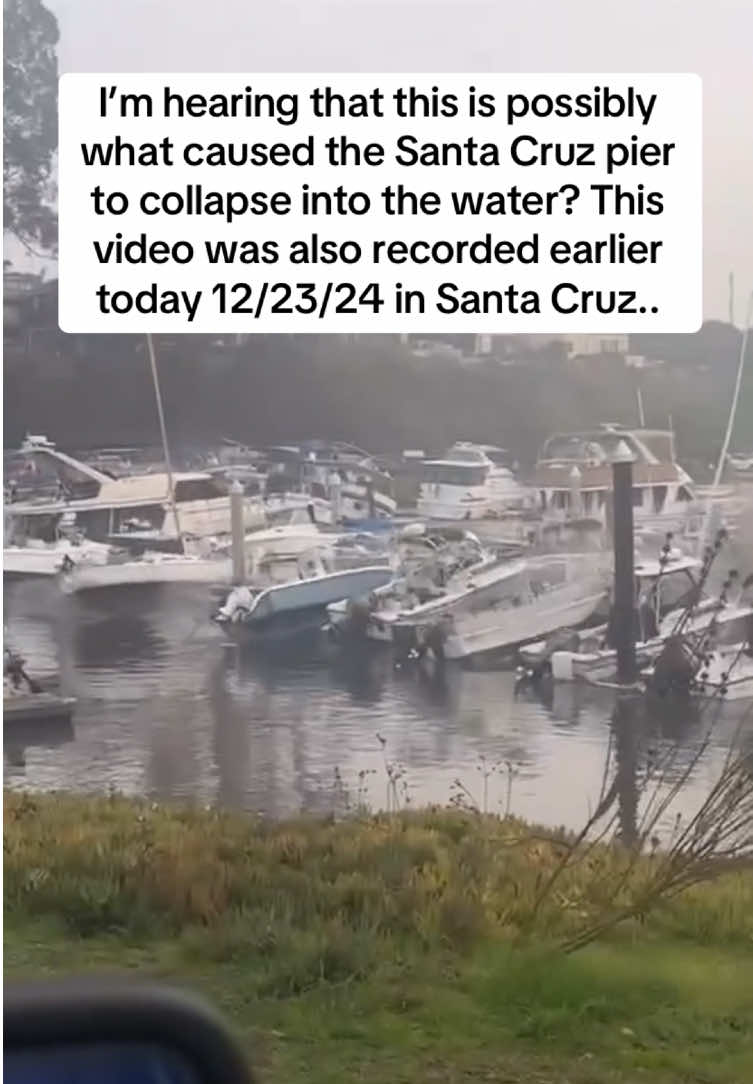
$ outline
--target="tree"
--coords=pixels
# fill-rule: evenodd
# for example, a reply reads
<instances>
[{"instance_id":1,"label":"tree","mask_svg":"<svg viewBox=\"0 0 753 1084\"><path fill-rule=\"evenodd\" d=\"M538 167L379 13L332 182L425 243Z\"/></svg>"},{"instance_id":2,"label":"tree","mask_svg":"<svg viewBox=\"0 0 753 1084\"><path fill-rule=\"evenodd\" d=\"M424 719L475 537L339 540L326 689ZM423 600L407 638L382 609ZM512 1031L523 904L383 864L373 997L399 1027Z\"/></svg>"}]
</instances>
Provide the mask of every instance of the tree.
<instances>
[{"instance_id":1,"label":"tree","mask_svg":"<svg viewBox=\"0 0 753 1084\"><path fill-rule=\"evenodd\" d=\"M57 145L57 59L58 25L55 17L40 0L4 0L4 154L3 171L4 193L4 228L26 244L36 244L47 250L56 248L56 215L51 205L53 164Z\"/></svg>"}]
</instances>

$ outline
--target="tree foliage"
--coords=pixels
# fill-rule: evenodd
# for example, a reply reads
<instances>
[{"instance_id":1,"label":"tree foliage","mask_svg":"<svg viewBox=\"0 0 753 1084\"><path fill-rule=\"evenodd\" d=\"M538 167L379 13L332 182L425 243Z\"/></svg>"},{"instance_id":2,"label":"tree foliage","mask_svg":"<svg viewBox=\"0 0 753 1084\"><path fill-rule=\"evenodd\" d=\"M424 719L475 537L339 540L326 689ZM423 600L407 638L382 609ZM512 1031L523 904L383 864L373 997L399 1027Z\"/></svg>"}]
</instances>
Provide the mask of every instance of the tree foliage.
<instances>
[{"instance_id":1,"label":"tree foliage","mask_svg":"<svg viewBox=\"0 0 753 1084\"><path fill-rule=\"evenodd\" d=\"M56 216L51 206L53 161L57 145L57 59L56 48L59 35L56 17L39 0L4 0L4 154L3 171L4 193L4 228L26 243L52 249L56 244Z\"/></svg>"}]
</instances>

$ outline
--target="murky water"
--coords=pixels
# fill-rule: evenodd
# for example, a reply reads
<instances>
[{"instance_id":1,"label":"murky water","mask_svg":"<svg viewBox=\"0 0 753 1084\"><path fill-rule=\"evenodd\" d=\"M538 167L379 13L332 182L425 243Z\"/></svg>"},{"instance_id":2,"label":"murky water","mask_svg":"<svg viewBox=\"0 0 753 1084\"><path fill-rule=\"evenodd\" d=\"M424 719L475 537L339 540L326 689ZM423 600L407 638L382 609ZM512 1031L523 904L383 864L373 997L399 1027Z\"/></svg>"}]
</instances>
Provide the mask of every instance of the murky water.
<instances>
[{"instance_id":1,"label":"murky water","mask_svg":"<svg viewBox=\"0 0 753 1084\"><path fill-rule=\"evenodd\" d=\"M401 766L398 797L416 804L448 802L460 783L481 806L504 808L539 822L579 827L598 798L610 737L614 738L612 694L558 686L547 703L532 693L516 696L513 672L472 672L449 668L442 674L415 667L396 669L389 651L377 649L344 654L325 642L274 656L230 650L208 619L212 602L205 588L170 587L135 589L66 598L49 582L6 584L6 619L14 643L28 658L33 672L61 667L64 691L78 698L72 728L5 728L5 782L11 786L129 793L226 805L282 816L302 810L324 811L364 796L375 807L392 800L385 762ZM686 711L637 720L618 733L623 805L629 812L645 749L680 746L676 772L691 761L710 724L708 715L697 717ZM701 802L742 720L742 740L753 746L753 726L739 705L728 704L716 716L710 748L694 769L680 803L686 812Z\"/></svg>"}]
</instances>

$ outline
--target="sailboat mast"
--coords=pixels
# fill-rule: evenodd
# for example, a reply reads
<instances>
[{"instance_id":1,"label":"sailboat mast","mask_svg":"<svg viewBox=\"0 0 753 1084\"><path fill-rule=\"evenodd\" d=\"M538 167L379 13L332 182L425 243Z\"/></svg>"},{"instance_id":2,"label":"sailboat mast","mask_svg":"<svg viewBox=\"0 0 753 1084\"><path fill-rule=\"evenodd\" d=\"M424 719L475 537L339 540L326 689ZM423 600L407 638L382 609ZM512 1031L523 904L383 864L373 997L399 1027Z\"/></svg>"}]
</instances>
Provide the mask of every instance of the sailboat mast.
<instances>
[{"instance_id":1,"label":"sailboat mast","mask_svg":"<svg viewBox=\"0 0 753 1084\"><path fill-rule=\"evenodd\" d=\"M169 492L168 496L170 501L178 540L182 550L184 549L183 540L176 499L164 413L153 340L151 334L147 334L146 338L158 414L167 475Z\"/></svg>"},{"instance_id":2,"label":"sailboat mast","mask_svg":"<svg viewBox=\"0 0 753 1084\"><path fill-rule=\"evenodd\" d=\"M753 291L750 292L741 342L735 387L725 435L715 473L713 485L714 489L719 486L727 456L733 430L741 387L750 326L753 319Z\"/></svg>"},{"instance_id":3,"label":"sailboat mast","mask_svg":"<svg viewBox=\"0 0 753 1084\"><path fill-rule=\"evenodd\" d=\"M710 527L713 507L712 503L713 497L719 487L727 457L735 420L742 381L750 326L753 316L753 290L749 296L744 328L741 339L739 358L734 391L725 434L717 464L712 485L707 499L702 531L699 537L699 551L703 550Z\"/></svg>"},{"instance_id":4,"label":"sailboat mast","mask_svg":"<svg viewBox=\"0 0 753 1084\"><path fill-rule=\"evenodd\" d=\"M637 403L638 405L639 421L641 428L645 428L645 416L641 387L637 385L636 390Z\"/></svg>"}]
</instances>

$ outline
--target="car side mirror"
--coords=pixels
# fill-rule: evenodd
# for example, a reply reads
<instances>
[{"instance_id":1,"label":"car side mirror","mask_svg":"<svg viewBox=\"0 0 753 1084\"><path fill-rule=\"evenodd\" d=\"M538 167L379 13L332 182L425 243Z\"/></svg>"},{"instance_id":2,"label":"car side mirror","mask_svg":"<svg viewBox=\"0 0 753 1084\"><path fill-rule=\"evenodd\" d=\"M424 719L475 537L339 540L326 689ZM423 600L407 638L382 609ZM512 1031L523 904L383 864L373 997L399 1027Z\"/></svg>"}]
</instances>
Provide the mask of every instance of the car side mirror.
<instances>
[{"instance_id":1,"label":"car side mirror","mask_svg":"<svg viewBox=\"0 0 753 1084\"><path fill-rule=\"evenodd\" d=\"M219 1017L198 999L172 989L130 980L84 979L4 985L4 1077L6 1084L253 1084L253 1078L243 1055Z\"/></svg>"}]
</instances>

